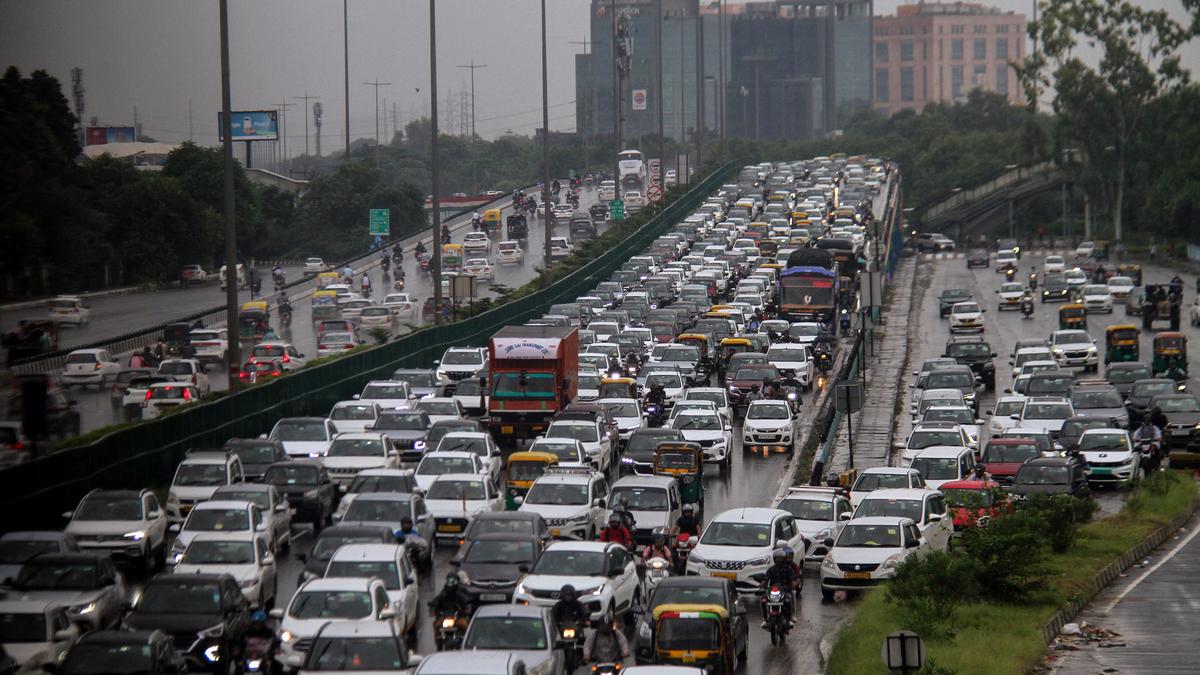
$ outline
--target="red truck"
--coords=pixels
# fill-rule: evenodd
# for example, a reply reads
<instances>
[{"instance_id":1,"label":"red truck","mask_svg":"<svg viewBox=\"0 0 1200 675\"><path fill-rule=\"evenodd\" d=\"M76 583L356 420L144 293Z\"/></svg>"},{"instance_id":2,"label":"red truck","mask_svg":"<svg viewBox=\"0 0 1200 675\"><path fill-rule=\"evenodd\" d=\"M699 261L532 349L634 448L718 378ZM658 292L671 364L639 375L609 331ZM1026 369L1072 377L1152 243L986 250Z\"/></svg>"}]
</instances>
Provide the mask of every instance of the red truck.
<instances>
[{"instance_id":1,"label":"red truck","mask_svg":"<svg viewBox=\"0 0 1200 675\"><path fill-rule=\"evenodd\" d=\"M506 326L492 336L489 345L489 374L488 427L497 439L533 438L546 429L552 417L575 399L578 385L579 341L578 331L575 327L535 326Z\"/></svg>"}]
</instances>

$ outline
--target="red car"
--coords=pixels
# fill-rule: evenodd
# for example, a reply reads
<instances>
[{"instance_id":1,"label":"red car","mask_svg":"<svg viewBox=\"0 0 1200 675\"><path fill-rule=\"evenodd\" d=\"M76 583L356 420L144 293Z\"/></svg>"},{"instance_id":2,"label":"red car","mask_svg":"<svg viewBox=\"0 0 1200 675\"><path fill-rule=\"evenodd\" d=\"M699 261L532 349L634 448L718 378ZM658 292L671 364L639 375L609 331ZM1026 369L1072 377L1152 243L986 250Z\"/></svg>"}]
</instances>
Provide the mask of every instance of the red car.
<instances>
[{"instance_id":1,"label":"red car","mask_svg":"<svg viewBox=\"0 0 1200 675\"><path fill-rule=\"evenodd\" d=\"M1023 438L997 438L989 441L978 460L991 479L1002 486L1011 485L1014 477L1021 465L1027 461L1042 456L1035 441Z\"/></svg>"},{"instance_id":2,"label":"red car","mask_svg":"<svg viewBox=\"0 0 1200 675\"><path fill-rule=\"evenodd\" d=\"M959 532L978 524L985 518L989 519L998 517L1013 511L1013 506L1008 496L997 482L990 480L969 479L945 483L940 488L953 521L954 532Z\"/></svg>"},{"instance_id":3,"label":"red car","mask_svg":"<svg viewBox=\"0 0 1200 675\"><path fill-rule=\"evenodd\" d=\"M249 362L244 364L239 374L239 379L245 384L254 384L260 382L268 381L282 376L279 362L275 360L263 360L265 361Z\"/></svg>"}]
</instances>

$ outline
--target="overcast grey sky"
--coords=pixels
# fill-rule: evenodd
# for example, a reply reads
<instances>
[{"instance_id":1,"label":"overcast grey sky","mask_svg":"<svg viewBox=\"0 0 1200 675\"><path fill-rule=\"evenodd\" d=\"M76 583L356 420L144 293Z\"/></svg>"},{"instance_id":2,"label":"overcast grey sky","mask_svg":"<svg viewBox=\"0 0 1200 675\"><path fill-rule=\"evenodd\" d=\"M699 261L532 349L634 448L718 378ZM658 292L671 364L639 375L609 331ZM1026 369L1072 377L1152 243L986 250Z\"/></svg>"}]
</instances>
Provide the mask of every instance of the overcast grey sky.
<instances>
[{"instance_id":1,"label":"overcast grey sky","mask_svg":"<svg viewBox=\"0 0 1200 675\"><path fill-rule=\"evenodd\" d=\"M132 124L135 105L145 134L170 142L188 138L190 101L193 112L193 135L200 144L216 143L216 111L220 108L217 0L0 0L0 66L16 65L25 73L41 67L62 80L69 96L70 68L81 65L87 90L85 118L98 117L101 124ZM304 144L302 94L319 95L324 108L323 148L326 153L343 148L342 7L341 0L230 0L233 107L237 110L272 108L282 102L297 104L287 115L289 152L294 155ZM468 89L468 71L454 67L474 60L489 67L476 71L477 131L491 139L509 130L524 135L541 125L539 0L438 0L440 102ZM387 100L385 128L390 128L393 101L400 126L428 107L428 2L424 0L350 0L351 135L357 138L375 134L374 89L360 83L376 79L393 84L380 89L380 101ZM588 32L588 0L548 0L550 127L559 131L574 129L573 55ZM993 6L1029 13L1033 0L993 0ZM1199 53L1194 43L1185 52L1185 63L1195 72ZM876 13L892 13L899 0L876 0ZM1143 0L1143 4L1179 10L1179 0Z\"/></svg>"}]
</instances>

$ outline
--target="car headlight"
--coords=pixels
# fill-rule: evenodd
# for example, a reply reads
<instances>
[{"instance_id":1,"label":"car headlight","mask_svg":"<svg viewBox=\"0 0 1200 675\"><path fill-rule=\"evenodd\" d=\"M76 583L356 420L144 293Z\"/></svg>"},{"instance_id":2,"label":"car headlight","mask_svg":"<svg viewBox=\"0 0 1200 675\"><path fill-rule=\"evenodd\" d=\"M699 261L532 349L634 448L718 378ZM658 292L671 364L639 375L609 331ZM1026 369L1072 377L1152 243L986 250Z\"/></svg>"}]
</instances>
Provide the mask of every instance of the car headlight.
<instances>
[{"instance_id":1,"label":"car headlight","mask_svg":"<svg viewBox=\"0 0 1200 675\"><path fill-rule=\"evenodd\" d=\"M281 641L285 643L290 643L296 640L296 636L289 631L286 630L281 633Z\"/></svg>"},{"instance_id":2,"label":"car headlight","mask_svg":"<svg viewBox=\"0 0 1200 675\"><path fill-rule=\"evenodd\" d=\"M569 522L576 524L581 524L586 523L589 519L589 514L585 512L585 513L572 517Z\"/></svg>"},{"instance_id":3,"label":"car headlight","mask_svg":"<svg viewBox=\"0 0 1200 675\"><path fill-rule=\"evenodd\" d=\"M128 539L134 541L141 541L145 536L145 532L141 530L124 533L122 538Z\"/></svg>"},{"instance_id":4,"label":"car headlight","mask_svg":"<svg viewBox=\"0 0 1200 675\"><path fill-rule=\"evenodd\" d=\"M514 593L522 595L526 594L526 588L523 582L519 582L515 588Z\"/></svg>"},{"instance_id":5,"label":"car headlight","mask_svg":"<svg viewBox=\"0 0 1200 675\"><path fill-rule=\"evenodd\" d=\"M825 570L836 570L837 566L832 557L827 555L822 561L821 568Z\"/></svg>"},{"instance_id":6,"label":"car headlight","mask_svg":"<svg viewBox=\"0 0 1200 675\"><path fill-rule=\"evenodd\" d=\"M601 597L606 589L606 586L602 584L594 589L592 589L588 595L592 597Z\"/></svg>"},{"instance_id":7,"label":"car headlight","mask_svg":"<svg viewBox=\"0 0 1200 675\"><path fill-rule=\"evenodd\" d=\"M426 440L415 440L413 446L415 450L422 450L426 448Z\"/></svg>"},{"instance_id":8,"label":"car headlight","mask_svg":"<svg viewBox=\"0 0 1200 675\"><path fill-rule=\"evenodd\" d=\"M770 562L770 556L765 556L755 559L749 560L744 564L747 566L756 566L765 565Z\"/></svg>"},{"instance_id":9,"label":"car headlight","mask_svg":"<svg viewBox=\"0 0 1200 675\"><path fill-rule=\"evenodd\" d=\"M816 533L813 538L814 541L822 541L827 538L831 535L832 529L830 528L825 528Z\"/></svg>"},{"instance_id":10,"label":"car headlight","mask_svg":"<svg viewBox=\"0 0 1200 675\"><path fill-rule=\"evenodd\" d=\"M75 613L83 615L94 613L98 608L98 604L94 601L89 603L73 608Z\"/></svg>"},{"instance_id":11,"label":"car headlight","mask_svg":"<svg viewBox=\"0 0 1200 675\"><path fill-rule=\"evenodd\" d=\"M212 663L219 662L221 657L219 644L215 644L206 648L203 653L206 660Z\"/></svg>"},{"instance_id":12,"label":"car headlight","mask_svg":"<svg viewBox=\"0 0 1200 675\"><path fill-rule=\"evenodd\" d=\"M1053 348L1052 349L1052 353L1057 356L1063 355L1064 351L1061 347L1055 347Z\"/></svg>"},{"instance_id":13,"label":"car headlight","mask_svg":"<svg viewBox=\"0 0 1200 675\"><path fill-rule=\"evenodd\" d=\"M903 560L903 555L897 554L887 559L882 565L882 569L888 570L893 569Z\"/></svg>"},{"instance_id":14,"label":"car headlight","mask_svg":"<svg viewBox=\"0 0 1200 675\"><path fill-rule=\"evenodd\" d=\"M317 499L319 496L319 491L315 489L309 490L302 494L303 499Z\"/></svg>"}]
</instances>

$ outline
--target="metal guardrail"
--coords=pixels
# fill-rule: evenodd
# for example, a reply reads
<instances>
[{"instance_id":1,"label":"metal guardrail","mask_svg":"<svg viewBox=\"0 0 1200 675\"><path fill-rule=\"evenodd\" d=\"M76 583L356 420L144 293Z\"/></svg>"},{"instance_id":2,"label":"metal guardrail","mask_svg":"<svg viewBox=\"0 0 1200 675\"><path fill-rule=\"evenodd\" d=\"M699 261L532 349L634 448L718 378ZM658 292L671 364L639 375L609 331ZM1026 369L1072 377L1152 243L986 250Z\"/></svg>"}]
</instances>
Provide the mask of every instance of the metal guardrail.
<instances>
[{"instance_id":1,"label":"metal guardrail","mask_svg":"<svg viewBox=\"0 0 1200 675\"><path fill-rule=\"evenodd\" d=\"M1036 164L1019 166L1011 169L1006 169L969 188L952 191L937 198L920 209L923 222L933 222L967 204L982 200L1010 187L1041 175L1047 175L1057 170L1057 165L1052 161L1047 160Z\"/></svg>"}]
</instances>

